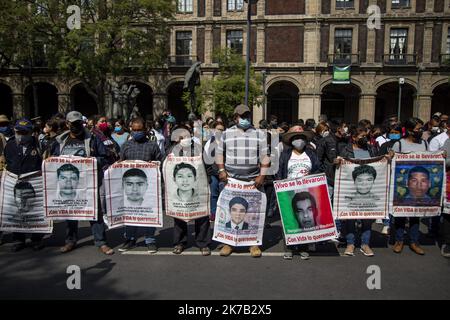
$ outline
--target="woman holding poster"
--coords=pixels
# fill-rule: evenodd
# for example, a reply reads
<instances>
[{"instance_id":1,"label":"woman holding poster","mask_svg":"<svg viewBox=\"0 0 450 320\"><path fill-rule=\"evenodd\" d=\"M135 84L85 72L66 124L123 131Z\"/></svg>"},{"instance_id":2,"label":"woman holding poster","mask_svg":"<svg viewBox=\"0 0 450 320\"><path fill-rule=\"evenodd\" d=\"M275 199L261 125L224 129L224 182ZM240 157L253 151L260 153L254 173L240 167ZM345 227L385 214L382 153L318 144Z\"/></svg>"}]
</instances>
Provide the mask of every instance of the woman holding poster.
<instances>
[{"instance_id":1,"label":"woman holding poster","mask_svg":"<svg viewBox=\"0 0 450 320\"><path fill-rule=\"evenodd\" d=\"M172 179L177 188L173 190L172 199L172 204L190 206L191 212L202 203L199 196L199 186L198 181L202 181L199 176L199 171L187 161L176 164L173 169L171 174L165 175L167 190L167 179ZM173 129L171 137L175 143L168 152L168 157L198 157L202 155L202 146L195 142L192 137L190 128L180 125ZM209 256L211 252L209 247L210 239L208 235L210 225L209 216L205 216L195 219L195 241L203 256ZM187 222L177 218L174 218L174 245L173 254L181 254L184 250L187 244L188 238L188 226ZM167 167L167 160L165 168Z\"/></svg>"},{"instance_id":2,"label":"woman holding poster","mask_svg":"<svg viewBox=\"0 0 450 320\"><path fill-rule=\"evenodd\" d=\"M423 122L416 118L410 118L404 122L404 125L406 132L405 136L393 145L393 150L400 153L419 152L423 152L428 150L428 144L422 139L423 129L422 131ZM408 182L408 198L417 198L423 194L421 186L427 185L427 173L424 169L418 168L409 175ZM419 255L424 255L425 253L423 249L419 246L419 229L420 217L409 217L409 229L410 247L412 251ZM403 242L406 220L408 218L402 217L396 217L395 220L396 237L393 249L394 253L401 253L403 249ZM428 191L428 187L426 187L426 191Z\"/></svg>"},{"instance_id":3,"label":"woman holding poster","mask_svg":"<svg viewBox=\"0 0 450 320\"><path fill-rule=\"evenodd\" d=\"M358 159L368 159L376 156L376 149L368 143L367 131L365 127L360 126L350 128L351 140L345 147L340 150L338 158L336 160L336 164L339 165L343 158ZM347 246L344 254L347 256L354 256L355 244L356 225L357 220L353 219L343 220L343 229L347 242ZM366 256L375 256L369 244L371 235L371 227L374 220L372 219L362 219L361 245L360 251ZM360 172L369 178L367 180L374 179L372 170L371 169Z\"/></svg>"},{"instance_id":4,"label":"woman holding poster","mask_svg":"<svg viewBox=\"0 0 450 320\"><path fill-rule=\"evenodd\" d=\"M316 155L308 146L309 140L310 142L314 135L312 131L294 132L291 130L283 136L283 141L289 148L284 149L280 157L280 167L276 177L277 180L292 179L300 178L318 172L320 164ZM299 221L299 225L302 226L301 220L307 224L314 219L305 219L305 215L308 218L308 214L300 214L304 212L310 212L310 210L303 210L304 204L309 204L309 208L314 202L314 198L310 199L302 197L302 193L297 193L293 200L293 208L295 208L296 217ZM293 259L293 252L300 248L294 245L286 245L284 240L285 253L284 254L284 259L289 260ZM309 259L309 254L305 251L300 249L300 254L302 259Z\"/></svg>"}]
</instances>

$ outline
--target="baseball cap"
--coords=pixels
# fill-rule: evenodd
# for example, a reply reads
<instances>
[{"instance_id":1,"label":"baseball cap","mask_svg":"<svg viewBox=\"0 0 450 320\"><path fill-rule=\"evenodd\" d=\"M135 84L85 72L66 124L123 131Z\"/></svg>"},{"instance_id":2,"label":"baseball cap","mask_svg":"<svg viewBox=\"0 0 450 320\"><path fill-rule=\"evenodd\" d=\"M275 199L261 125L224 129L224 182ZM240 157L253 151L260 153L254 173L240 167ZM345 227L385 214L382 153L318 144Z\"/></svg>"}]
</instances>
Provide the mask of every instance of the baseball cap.
<instances>
[{"instance_id":1,"label":"baseball cap","mask_svg":"<svg viewBox=\"0 0 450 320\"><path fill-rule=\"evenodd\" d=\"M241 116L242 115L246 113L246 112L250 112L250 109L245 105L241 104L237 106L234 111L234 114L237 114Z\"/></svg>"},{"instance_id":2,"label":"baseball cap","mask_svg":"<svg viewBox=\"0 0 450 320\"><path fill-rule=\"evenodd\" d=\"M82 121L83 119L83 117L81 113L77 111L72 111L68 113L66 117L66 121L71 122Z\"/></svg>"},{"instance_id":3,"label":"baseball cap","mask_svg":"<svg viewBox=\"0 0 450 320\"><path fill-rule=\"evenodd\" d=\"M31 132L32 132L33 128L33 125L31 121L27 119L23 118L25 119L21 119L16 122L14 129L18 131Z\"/></svg>"},{"instance_id":4,"label":"baseball cap","mask_svg":"<svg viewBox=\"0 0 450 320\"><path fill-rule=\"evenodd\" d=\"M437 112L433 114L432 118L439 120L440 120L440 118L442 114L443 113Z\"/></svg>"}]
</instances>

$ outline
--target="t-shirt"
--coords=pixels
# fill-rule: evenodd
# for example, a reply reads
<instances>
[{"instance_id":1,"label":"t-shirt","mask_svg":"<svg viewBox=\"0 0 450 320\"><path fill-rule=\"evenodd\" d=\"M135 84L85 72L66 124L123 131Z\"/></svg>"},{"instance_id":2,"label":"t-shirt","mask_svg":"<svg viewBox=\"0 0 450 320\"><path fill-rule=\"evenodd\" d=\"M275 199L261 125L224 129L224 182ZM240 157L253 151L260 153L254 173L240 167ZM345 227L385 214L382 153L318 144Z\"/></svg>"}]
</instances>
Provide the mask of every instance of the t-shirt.
<instances>
[{"instance_id":1,"label":"t-shirt","mask_svg":"<svg viewBox=\"0 0 450 320\"><path fill-rule=\"evenodd\" d=\"M425 141L422 140L420 143L412 143L405 139L401 139L394 144L392 149L396 152L400 152L404 153L411 152L422 152L427 151L427 147ZM400 141L401 143L401 151L400 148Z\"/></svg>"},{"instance_id":2,"label":"t-shirt","mask_svg":"<svg viewBox=\"0 0 450 320\"><path fill-rule=\"evenodd\" d=\"M62 155L72 155L76 156L85 157L87 156L87 154L85 146L85 141L83 140L70 138L70 136L69 136L66 142L66 143L60 153Z\"/></svg>"},{"instance_id":3,"label":"t-shirt","mask_svg":"<svg viewBox=\"0 0 450 320\"><path fill-rule=\"evenodd\" d=\"M129 133L126 132L121 135L115 134L115 133L111 135L112 139L120 146L118 147L122 147L122 145L127 141L129 137Z\"/></svg>"},{"instance_id":4,"label":"t-shirt","mask_svg":"<svg viewBox=\"0 0 450 320\"><path fill-rule=\"evenodd\" d=\"M312 168L312 163L308 155L304 151L303 153L299 155L294 152L293 151L290 159L288 163L288 177L289 179L296 178L300 178L305 176L309 174Z\"/></svg>"}]
</instances>

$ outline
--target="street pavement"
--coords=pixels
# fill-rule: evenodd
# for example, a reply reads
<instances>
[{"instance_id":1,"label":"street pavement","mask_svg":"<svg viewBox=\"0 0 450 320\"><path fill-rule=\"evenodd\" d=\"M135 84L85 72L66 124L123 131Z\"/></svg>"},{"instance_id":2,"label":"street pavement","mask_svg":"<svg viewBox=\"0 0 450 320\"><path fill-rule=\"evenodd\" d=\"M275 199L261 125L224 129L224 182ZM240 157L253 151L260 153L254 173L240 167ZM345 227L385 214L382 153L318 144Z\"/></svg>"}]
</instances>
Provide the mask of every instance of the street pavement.
<instances>
[{"instance_id":1,"label":"street pavement","mask_svg":"<svg viewBox=\"0 0 450 320\"><path fill-rule=\"evenodd\" d=\"M199 250L193 246L193 224L190 225L190 247L180 256L172 254L172 243L173 221L165 216L165 227L157 232L157 240L160 247L158 254L147 254L143 246L123 255L117 251L123 240L121 228L107 231L108 243L116 249L114 256L104 256L94 246L88 222L80 223L79 236L80 240L77 249L67 254L59 254L59 247L64 244L65 222L56 222L54 233L46 239L47 247L36 253L29 247L17 253L10 252L12 243L0 245L0 299L159 299L220 300L224 299L277 300L336 299L450 299L450 259L441 258L438 246L426 236L427 228L421 224L423 249L427 252L425 256L417 256L407 246L401 255L393 253L387 236L380 235L381 225L374 224L372 240L375 257L365 257L358 250L355 257L340 256L344 250L331 243L317 245L317 251L311 254L311 260L301 260L297 254L291 262L282 258L283 249L281 223L278 218L270 221L271 227L265 229L263 256L257 259L250 257L247 249L242 249L228 257L218 256L217 242L213 244L213 256L201 257ZM69 290L66 283L69 276L67 269L71 264L81 268L81 290ZM372 274L367 272L368 266L379 266L381 289L369 290L367 283Z\"/></svg>"}]
</instances>

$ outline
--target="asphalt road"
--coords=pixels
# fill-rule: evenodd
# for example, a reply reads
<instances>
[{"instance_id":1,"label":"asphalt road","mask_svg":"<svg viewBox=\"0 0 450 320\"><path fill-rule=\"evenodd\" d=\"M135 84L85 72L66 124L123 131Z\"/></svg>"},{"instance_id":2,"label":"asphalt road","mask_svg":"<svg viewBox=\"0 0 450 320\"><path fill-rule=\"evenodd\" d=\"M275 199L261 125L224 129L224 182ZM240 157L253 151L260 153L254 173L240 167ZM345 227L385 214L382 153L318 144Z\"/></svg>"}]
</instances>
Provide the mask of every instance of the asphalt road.
<instances>
[{"instance_id":1,"label":"asphalt road","mask_svg":"<svg viewBox=\"0 0 450 320\"><path fill-rule=\"evenodd\" d=\"M0 299L189 299L200 300L232 299L269 300L288 299L450 299L450 259L441 258L438 246L423 234L422 241L426 256L418 256L407 248L399 255L393 253L388 243L388 237L379 234L381 226L374 224L372 240L375 257L368 258L357 252L356 257L342 257L343 248L338 248L332 243L317 246L317 252L313 253L310 260L304 261L297 256L291 261L282 260L282 246L280 221L272 221L272 227L265 230L263 258L251 258L245 249L228 257L219 257L217 248L212 256L201 257L197 248L192 247L180 256L172 255L172 219L166 219L165 228L156 232L160 250L156 255L147 254L142 247L125 254L117 252L112 256L104 256L94 247L88 223L80 223L80 246L69 254L59 254L59 246L64 243L65 223L57 223L53 235L47 239L47 247L36 253L29 248L17 253L10 253L11 243L0 246ZM67 290L66 280L70 276L66 271L69 265L78 265L81 270L81 290ZM372 275L365 272L371 264L380 267L381 289L368 290L367 279ZM122 241L122 229L114 229L107 232L109 244L117 249ZM422 225L420 229L426 233L426 228Z\"/></svg>"}]
</instances>

